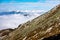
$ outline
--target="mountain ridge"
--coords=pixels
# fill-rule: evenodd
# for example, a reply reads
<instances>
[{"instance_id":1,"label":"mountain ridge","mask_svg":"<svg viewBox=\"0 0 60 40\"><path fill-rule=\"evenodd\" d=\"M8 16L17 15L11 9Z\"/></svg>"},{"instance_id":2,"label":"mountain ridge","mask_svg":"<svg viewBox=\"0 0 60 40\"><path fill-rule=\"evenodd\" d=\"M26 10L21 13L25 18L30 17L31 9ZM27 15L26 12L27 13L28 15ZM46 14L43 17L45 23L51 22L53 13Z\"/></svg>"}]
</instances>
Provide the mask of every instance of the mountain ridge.
<instances>
[{"instance_id":1,"label":"mountain ridge","mask_svg":"<svg viewBox=\"0 0 60 40\"><path fill-rule=\"evenodd\" d=\"M15 28L17 29L12 32L8 34L10 35L8 35L4 38L2 39L5 40L42 40L47 37L52 36L58 34L60 34L60 26L59 28L60 24L60 3L59 5L53 8L49 11L42 15L36 18L31 21L29 21L26 23L19 25L18 28Z\"/></svg>"}]
</instances>

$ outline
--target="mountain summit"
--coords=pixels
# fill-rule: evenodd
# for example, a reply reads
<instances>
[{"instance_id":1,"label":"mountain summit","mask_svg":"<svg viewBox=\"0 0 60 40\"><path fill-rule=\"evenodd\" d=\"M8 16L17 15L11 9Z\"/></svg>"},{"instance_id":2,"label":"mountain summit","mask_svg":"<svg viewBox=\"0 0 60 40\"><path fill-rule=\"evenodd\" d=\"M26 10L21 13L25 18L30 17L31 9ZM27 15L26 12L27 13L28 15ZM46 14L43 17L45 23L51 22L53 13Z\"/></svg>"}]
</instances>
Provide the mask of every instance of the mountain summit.
<instances>
[{"instance_id":1,"label":"mountain summit","mask_svg":"<svg viewBox=\"0 0 60 40\"><path fill-rule=\"evenodd\" d=\"M55 35L60 34L60 3L59 5L53 8L49 11L42 15L36 18L31 21L29 21L26 23L19 25L18 28L17 28L13 31L9 33L9 34L4 36L2 39L5 40L43 40L45 38Z\"/></svg>"}]
</instances>

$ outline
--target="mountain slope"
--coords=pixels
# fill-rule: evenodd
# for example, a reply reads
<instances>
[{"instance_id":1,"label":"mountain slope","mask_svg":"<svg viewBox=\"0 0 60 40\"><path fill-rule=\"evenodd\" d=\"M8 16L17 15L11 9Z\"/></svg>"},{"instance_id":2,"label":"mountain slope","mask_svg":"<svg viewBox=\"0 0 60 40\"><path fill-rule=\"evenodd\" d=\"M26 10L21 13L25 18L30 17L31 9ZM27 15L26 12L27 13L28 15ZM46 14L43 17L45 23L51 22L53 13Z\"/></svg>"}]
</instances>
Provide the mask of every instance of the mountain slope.
<instances>
[{"instance_id":1,"label":"mountain slope","mask_svg":"<svg viewBox=\"0 0 60 40\"><path fill-rule=\"evenodd\" d=\"M19 25L17 29L16 27L16 30L12 31L14 32L8 33L10 34L6 37L2 39L5 40L42 40L44 38L58 34L60 34L60 5L59 5L55 7L49 11L42 15L36 18L31 21L29 21L26 23Z\"/></svg>"}]
</instances>

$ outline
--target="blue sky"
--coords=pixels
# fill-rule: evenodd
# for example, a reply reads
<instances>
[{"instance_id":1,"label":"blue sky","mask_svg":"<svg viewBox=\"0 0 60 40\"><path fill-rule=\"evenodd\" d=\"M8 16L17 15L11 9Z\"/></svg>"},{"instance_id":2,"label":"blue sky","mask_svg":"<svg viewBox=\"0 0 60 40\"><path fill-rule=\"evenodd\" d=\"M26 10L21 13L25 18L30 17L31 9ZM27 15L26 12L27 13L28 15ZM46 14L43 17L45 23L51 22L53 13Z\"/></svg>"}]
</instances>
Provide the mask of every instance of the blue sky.
<instances>
[{"instance_id":1,"label":"blue sky","mask_svg":"<svg viewBox=\"0 0 60 40\"><path fill-rule=\"evenodd\" d=\"M41 2L45 2L47 0L0 0L0 3L4 3L15 2L36 2L40 1Z\"/></svg>"},{"instance_id":2,"label":"blue sky","mask_svg":"<svg viewBox=\"0 0 60 40\"><path fill-rule=\"evenodd\" d=\"M55 6L59 4L60 4L60 0L0 0L0 12L5 11L10 11L23 10L42 10L47 11L54 7Z\"/></svg>"}]
</instances>

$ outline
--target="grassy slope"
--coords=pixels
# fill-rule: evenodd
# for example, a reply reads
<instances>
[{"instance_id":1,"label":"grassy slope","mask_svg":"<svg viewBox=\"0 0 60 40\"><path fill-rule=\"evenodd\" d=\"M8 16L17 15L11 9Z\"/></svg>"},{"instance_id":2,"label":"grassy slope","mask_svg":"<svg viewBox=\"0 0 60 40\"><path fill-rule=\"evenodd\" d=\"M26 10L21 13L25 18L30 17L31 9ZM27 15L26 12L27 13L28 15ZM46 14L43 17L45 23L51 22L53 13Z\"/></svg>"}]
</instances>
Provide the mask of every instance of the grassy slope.
<instances>
[{"instance_id":1,"label":"grassy slope","mask_svg":"<svg viewBox=\"0 0 60 40\"><path fill-rule=\"evenodd\" d=\"M59 6L54 8L42 15L36 18L30 22L30 21L24 24L20 25L20 27L19 27L14 31L10 33L6 40L26 40L24 39L28 40L32 40L30 39L35 40L42 39L43 37L47 37L60 33L60 29L59 31L60 27L59 28L60 24L59 22L60 22L59 20L60 16L60 4ZM4 38L4 40L5 40L5 39Z\"/></svg>"}]
</instances>

